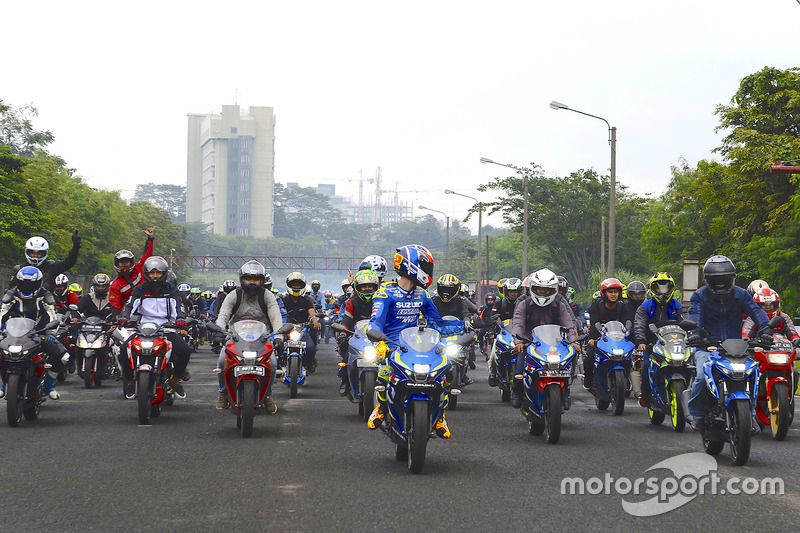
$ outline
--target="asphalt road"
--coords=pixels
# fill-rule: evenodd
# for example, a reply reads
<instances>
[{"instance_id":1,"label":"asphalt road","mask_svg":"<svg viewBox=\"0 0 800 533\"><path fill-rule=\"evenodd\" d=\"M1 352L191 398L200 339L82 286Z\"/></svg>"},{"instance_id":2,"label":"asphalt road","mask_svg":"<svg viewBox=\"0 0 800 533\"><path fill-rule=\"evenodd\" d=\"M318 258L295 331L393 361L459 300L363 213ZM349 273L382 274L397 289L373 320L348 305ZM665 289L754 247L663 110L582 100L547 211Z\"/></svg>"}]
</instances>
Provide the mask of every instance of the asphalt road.
<instances>
[{"instance_id":1,"label":"asphalt road","mask_svg":"<svg viewBox=\"0 0 800 533\"><path fill-rule=\"evenodd\" d=\"M573 407L565 414L561 441L555 446L529 435L521 414L500 401L498 391L488 387L484 368L472 372L477 384L466 388L456 411L447 415L453 438L431 440L423 473L415 475L394 458L393 445L381 432L368 430L351 402L339 397L334 344L322 345L318 353L319 367L296 399L288 399L288 387L276 386L277 415L256 417L253 438L241 439L230 411L216 411L215 357L206 346L192 357L186 400L178 400L148 427L138 427L135 402L123 400L119 383L108 382L101 390L86 390L74 375L58 386L63 398L43 404L39 420L22 422L18 429L0 425L0 441L3 445L0 477L3 531L479 531L535 529L565 531L698 529L784 531L800 522L799 425L792 429L785 442L774 442L768 434L755 435L750 461L745 467L733 467L727 449L709 464L707 455L683 456L702 451L699 437L690 430L676 435L668 425L652 427L644 410L630 400L621 418L597 410L590 396L577 384L573 388ZM717 475L723 488L732 478L749 478L747 489L763 484L764 478L781 478L784 495L711 494L695 495L689 482L682 501L671 495L671 480L685 481L681 468L699 478L702 474ZM626 512L622 501L643 502L654 494L631 495L625 482L654 477L665 498L661 504L644 505L657 516L640 517L642 506ZM562 494L563 478L581 478L595 494ZM646 470L665 460L683 462L672 470ZM670 505L685 501L683 505L666 513Z\"/></svg>"}]
</instances>

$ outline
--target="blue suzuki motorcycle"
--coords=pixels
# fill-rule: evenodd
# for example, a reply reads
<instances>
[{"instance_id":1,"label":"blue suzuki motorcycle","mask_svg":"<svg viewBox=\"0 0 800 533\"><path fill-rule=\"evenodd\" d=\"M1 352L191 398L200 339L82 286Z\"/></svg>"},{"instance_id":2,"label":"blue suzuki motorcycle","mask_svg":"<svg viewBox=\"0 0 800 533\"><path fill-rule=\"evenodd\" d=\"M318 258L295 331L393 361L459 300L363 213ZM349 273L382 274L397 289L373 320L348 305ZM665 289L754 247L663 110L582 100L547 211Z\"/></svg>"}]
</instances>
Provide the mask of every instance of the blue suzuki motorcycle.
<instances>
[{"instance_id":1,"label":"blue suzuki motorcycle","mask_svg":"<svg viewBox=\"0 0 800 533\"><path fill-rule=\"evenodd\" d=\"M497 364L497 375L498 383L501 393L501 400L509 403L515 370L517 353L514 349L514 341L511 334L512 326L512 320L505 320L499 325L499 331L495 337L494 352Z\"/></svg>"},{"instance_id":2,"label":"blue suzuki motorcycle","mask_svg":"<svg viewBox=\"0 0 800 533\"><path fill-rule=\"evenodd\" d=\"M562 411L569 408L569 388L573 378L573 372L576 353L573 347L566 337L564 328L558 325L542 325L534 328L532 339L526 350L523 384L524 390L522 412L530 424L529 432L533 435L545 434L547 442L554 444L560 439Z\"/></svg>"},{"instance_id":3,"label":"blue suzuki motorcycle","mask_svg":"<svg viewBox=\"0 0 800 533\"><path fill-rule=\"evenodd\" d=\"M433 428L448 400L448 376L450 365L438 332L433 329L422 326L407 328L401 331L398 344L391 341L381 332L369 329L368 338L374 342L384 341L395 347L388 360L390 374L387 381L388 416L381 428L390 438L395 445L395 456L397 460L407 460L409 470L413 473L419 473L424 465L428 440L434 433ZM458 344L465 346L474 340L474 335L466 334L458 338ZM385 386L379 385L376 390L383 391Z\"/></svg>"},{"instance_id":4,"label":"blue suzuki motorcycle","mask_svg":"<svg viewBox=\"0 0 800 533\"><path fill-rule=\"evenodd\" d=\"M633 363L632 354L635 348L635 344L628 339L628 334L631 328L630 321L625 325L618 321L611 321L604 324L597 322L595 326L602 336L597 340L593 366L594 378L590 393L594 395L596 405L599 410L607 410L610 404L614 415L621 415L624 410L627 385L631 374Z\"/></svg>"},{"instance_id":5,"label":"blue suzuki motorcycle","mask_svg":"<svg viewBox=\"0 0 800 533\"><path fill-rule=\"evenodd\" d=\"M347 330L343 325L335 323L330 326L337 331L346 331L353 334L348 341L348 363L340 370L347 373L350 389L348 394L352 402L359 405L358 412L366 422L374 409L376 400L375 390L380 362L373 344L366 336L366 330L369 324L369 320L363 320L356 323L353 331Z\"/></svg>"},{"instance_id":6,"label":"blue suzuki motorcycle","mask_svg":"<svg viewBox=\"0 0 800 533\"><path fill-rule=\"evenodd\" d=\"M280 368L285 369L283 373L283 383L289 387L290 391L290 398L297 398L298 387L304 385L306 378L306 372L303 362L306 352L306 341L303 339L308 331L310 323L298 324L288 333L284 348L284 352L279 356L278 365Z\"/></svg>"}]
</instances>

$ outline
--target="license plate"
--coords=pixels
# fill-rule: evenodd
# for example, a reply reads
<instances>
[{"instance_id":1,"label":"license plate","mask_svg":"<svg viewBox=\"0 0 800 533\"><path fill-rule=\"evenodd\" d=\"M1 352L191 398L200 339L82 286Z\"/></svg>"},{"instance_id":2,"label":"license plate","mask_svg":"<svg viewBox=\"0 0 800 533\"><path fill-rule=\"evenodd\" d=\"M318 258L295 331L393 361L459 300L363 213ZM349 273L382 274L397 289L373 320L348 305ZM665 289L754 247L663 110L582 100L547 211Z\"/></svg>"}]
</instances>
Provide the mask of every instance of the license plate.
<instances>
[{"instance_id":1,"label":"license plate","mask_svg":"<svg viewBox=\"0 0 800 533\"><path fill-rule=\"evenodd\" d=\"M360 368L363 367L372 367L376 368L379 366L373 361L369 361L362 359L357 359L356 362L356 366Z\"/></svg>"},{"instance_id":2,"label":"license plate","mask_svg":"<svg viewBox=\"0 0 800 533\"><path fill-rule=\"evenodd\" d=\"M260 366L236 366L234 369L234 377L238 377L242 375L254 374L260 376L265 376L266 370L264 367L259 365Z\"/></svg>"},{"instance_id":3,"label":"license plate","mask_svg":"<svg viewBox=\"0 0 800 533\"><path fill-rule=\"evenodd\" d=\"M545 377L551 377L568 378L572 375L569 370L544 370L540 372L540 376Z\"/></svg>"},{"instance_id":4,"label":"license plate","mask_svg":"<svg viewBox=\"0 0 800 533\"><path fill-rule=\"evenodd\" d=\"M305 348L306 346L306 341L296 341L290 340L286 342L286 346L292 348Z\"/></svg>"}]
</instances>

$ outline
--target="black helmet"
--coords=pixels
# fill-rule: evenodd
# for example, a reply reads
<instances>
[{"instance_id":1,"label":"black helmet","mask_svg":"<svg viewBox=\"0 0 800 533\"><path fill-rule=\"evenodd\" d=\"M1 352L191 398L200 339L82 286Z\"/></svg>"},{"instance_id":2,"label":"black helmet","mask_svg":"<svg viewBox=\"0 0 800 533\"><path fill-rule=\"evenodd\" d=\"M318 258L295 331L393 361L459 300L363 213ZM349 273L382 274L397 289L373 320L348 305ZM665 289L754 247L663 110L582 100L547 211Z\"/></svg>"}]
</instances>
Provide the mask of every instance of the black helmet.
<instances>
[{"instance_id":1,"label":"black helmet","mask_svg":"<svg viewBox=\"0 0 800 533\"><path fill-rule=\"evenodd\" d=\"M265 276L266 272L264 266L259 262L255 260L251 260L242 265L239 271L239 278L242 289L249 294L256 294L265 284ZM243 277L252 278L258 278L259 281L254 282L252 281L245 283Z\"/></svg>"},{"instance_id":2,"label":"black helmet","mask_svg":"<svg viewBox=\"0 0 800 533\"><path fill-rule=\"evenodd\" d=\"M235 281L231 279L230 279L223 281L222 287L223 291L227 294L236 289L237 286Z\"/></svg>"},{"instance_id":3,"label":"black helmet","mask_svg":"<svg viewBox=\"0 0 800 533\"><path fill-rule=\"evenodd\" d=\"M564 296L566 296L569 286L569 284L566 278L562 276L557 276L558 282L558 292Z\"/></svg>"},{"instance_id":4,"label":"black helmet","mask_svg":"<svg viewBox=\"0 0 800 533\"><path fill-rule=\"evenodd\" d=\"M164 285L166 281L167 273L169 269L167 261L162 256L152 256L145 260L143 267L143 272L146 279L148 281ZM151 279L150 274L153 271L157 271L163 273L158 279L154 280Z\"/></svg>"},{"instance_id":5,"label":"black helmet","mask_svg":"<svg viewBox=\"0 0 800 533\"><path fill-rule=\"evenodd\" d=\"M721 255L716 255L709 258L705 263L703 269L703 274L705 283L711 292L718 297L724 297L732 291L734 285L736 270L732 262L728 257Z\"/></svg>"},{"instance_id":6,"label":"black helmet","mask_svg":"<svg viewBox=\"0 0 800 533\"><path fill-rule=\"evenodd\" d=\"M175 273L170 269L171 270L168 270L166 275L165 284L173 288L176 288L178 284L177 281L177 277Z\"/></svg>"},{"instance_id":7,"label":"black helmet","mask_svg":"<svg viewBox=\"0 0 800 533\"><path fill-rule=\"evenodd\" d=\"M272 290L273 284L272 277L271 279L271 274L267 272L265 272L265 276L264 285L267 290Z\"/></svg>"},{"instance_id":8,"label":"black helmet","mask_svg":"<svg viewBox=\"0 0 800 533\"><path fill-rule=\"evenodd\" d=\"M627 292L628 300L639 303L643 302L646 296L647 288L643 282L636 280L629 283L627 288Z\"/></svg>"}]
</instances>

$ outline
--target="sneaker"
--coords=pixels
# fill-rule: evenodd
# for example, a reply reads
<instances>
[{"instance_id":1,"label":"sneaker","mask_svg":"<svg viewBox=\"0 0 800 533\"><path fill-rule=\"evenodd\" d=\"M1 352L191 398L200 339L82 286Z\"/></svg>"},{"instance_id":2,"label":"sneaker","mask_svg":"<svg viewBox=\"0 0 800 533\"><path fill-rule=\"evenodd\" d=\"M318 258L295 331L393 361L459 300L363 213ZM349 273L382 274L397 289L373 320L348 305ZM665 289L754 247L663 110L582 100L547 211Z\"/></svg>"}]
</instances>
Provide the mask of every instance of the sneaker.
<instances>
[{"instance_id":1,"label":"sneaker","mask_svg":"<svg viewBox=\"0 0 800 533\"><path fill-rule=\"evenodd\" d=\"M178 378L172 378L170 381L170 385L174 394L178 397L182 399L186 398L186 394L181 382Z\"/></svg>"},{"instance_id":2,"label":"sneaker","mask_svg":"<svg viewBox=\"0 0 800 533\"><path fill-rule=\"evenodd\" d=\"M367 427L370 429L375 429L379 427L382 423L386 414L383 411L381 403L378 403L369 417L367 423Z\"/></svg>"},{"instance_id":3,"label":"sneaker","mask_svg":"<svg viewBox=\"0 0 800 533\"><path fill-rule=\"evenodd\" d=\"M490 387L497 387L498 385L498 380L496 375L492 374L490 374L488 378L488 383Z\"/></svg>"},{"instance_id":4,"label":"sneaker","mask_svg":"<svg viewBox=\"0 0 800 533\"><path fill-rule=\"evenodd\" d=\"M474 383L474 380L466 376L465 376L461 383L461 387L470 385Z\"/></svg>"},{"instance_id":5,"label":"sneaker","mask_svg":"<svg viewBox=\"0 0 800 533\"><path fill-rule=\"evenodd\" d=\"M125 382L124 387L124 392L126 399L131 400L136 398L135 386L135 382L132 380Z\"/></svg>"},{"instance_id":6,"label":"sneaker","mask_svg":"<svg viewBox=\"0 0 800 533\"><path fill-rule=\"evenodd\" d=\"M451 437L451 433L446 422L444 411L439 420L435 423L434 427L437 437L446 439Z\"/></svg>"},{"instance_id":7,"label":"sneaker","mask_svg":"<svg viewBox=\"0 0 800 533\"><path fill-rule=\"evenodd\" d=\"M511 400L511 404L513 408L520 408L522 404L523 386L521 378L515 377L512 386Z\"/></svg>"},{"instance_id":8,"label":"sneaker","mask_svg":"<svg viewBox=\"0 0 800 533\"><path fill-rule=\"evenodd\" d=\"M189 370L187 370L189 369L185 370L182 379L182 381L189 381L191 376Z\"/></svg>"},{"instance_id":9,"label":"sneaker","mask_svg":"<svg viewBox=\"0 0 800 533\"><path fill-rule=\"evenodd\" d=\"M264 401L264 407L267 413L271 415L275 414L277 411L277 406L271 396L265 396Z\"/></svg>"},{"instance_id":10,"label":"sneaker","mask_svg":"<svg viewBox=\"0 0 800 533\"><path fill-rule=\"evenodd\" d=\"M203 338L200 338L198 344L200 345L198 346L202 346L206 343L205 342Z\"/></svg>"},{"instance_id":11,"label":"sneaker","mask_svg":"<svg viewBox=\"0 0 800 533\"><path fill-rule=\"evenodd\" d=\"M226 391L220 392L215 406L217 410L224 410L230 407L228 396Z\"/></svg>"},{"instance_id":12,"label":"sneaker","mask_svg":"<svg viewBox=\"0 0 800 533\"><path fill-rule=\"evenodd\" d=\"M44 391L48 394L49 398L55 400L59 399L60 395L55 389L55 380L52 376L48 374L44 382Z\"/></svg>"}]
</instances>

